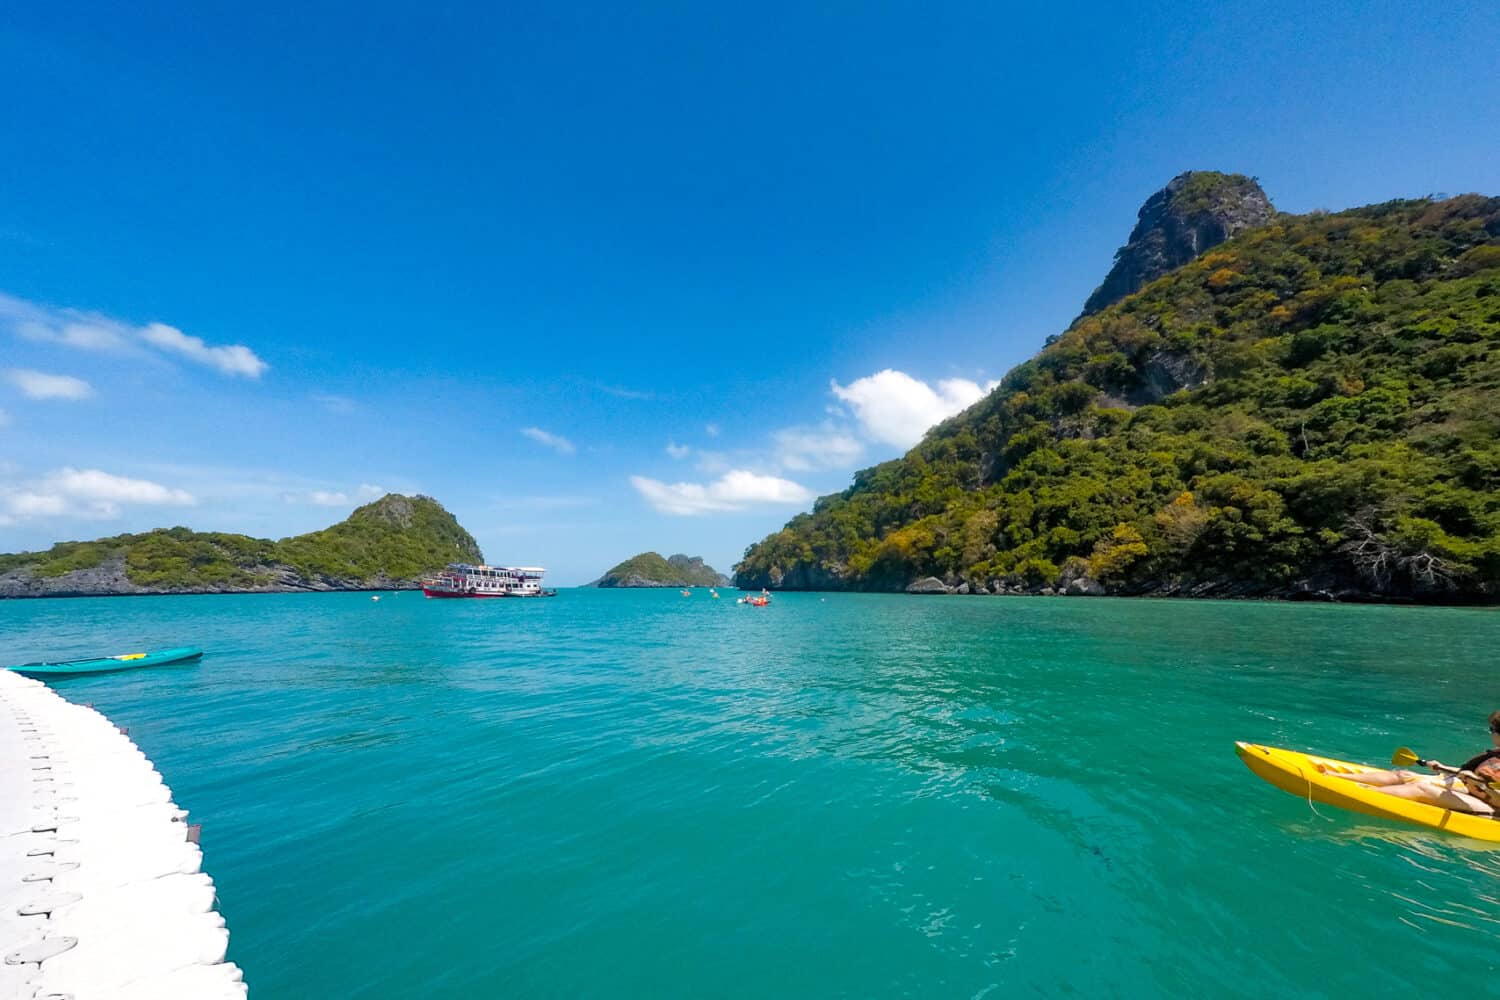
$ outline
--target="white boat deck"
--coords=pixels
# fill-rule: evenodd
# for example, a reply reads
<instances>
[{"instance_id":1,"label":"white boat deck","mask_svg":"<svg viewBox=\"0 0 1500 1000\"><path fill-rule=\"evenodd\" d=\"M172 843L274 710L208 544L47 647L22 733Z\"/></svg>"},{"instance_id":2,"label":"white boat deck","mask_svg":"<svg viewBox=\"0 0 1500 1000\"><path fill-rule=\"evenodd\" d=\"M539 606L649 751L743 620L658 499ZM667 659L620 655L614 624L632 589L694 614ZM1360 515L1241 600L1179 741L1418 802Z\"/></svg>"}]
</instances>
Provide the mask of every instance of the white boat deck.
<instances>
[{"instance_id":1,"label":"white boat deck","mask_svg":"<svg viewBox=\"0 0 1500 1000\"><path fill-rule=\"evenodd\" d=\"M172 802L170 789L140 750L99 712L67 702L42 683L0 669L0 1000L212 1000L247 997L239 967L224 961L229 934L216 905L213 881L201 871L202 851L190 840L186 814Z\"/></svg>"}]
</instances>

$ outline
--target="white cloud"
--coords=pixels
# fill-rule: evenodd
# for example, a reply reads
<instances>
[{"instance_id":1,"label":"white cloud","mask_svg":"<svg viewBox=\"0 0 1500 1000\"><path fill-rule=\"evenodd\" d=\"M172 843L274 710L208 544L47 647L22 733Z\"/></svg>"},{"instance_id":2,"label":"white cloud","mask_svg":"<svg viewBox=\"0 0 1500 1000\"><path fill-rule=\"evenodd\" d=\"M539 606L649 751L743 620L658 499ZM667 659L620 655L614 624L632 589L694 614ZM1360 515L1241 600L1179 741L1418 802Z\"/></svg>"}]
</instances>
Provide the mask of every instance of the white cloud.
<instances>
[{"instance_id":1,"label":"white cloud","mask_svg":"<svg viewBox=\"0 0 1500 1000\"><path fill-rule=\"evenodd\" d=\"M346 506L350 501L348 494L338 491L313 490L307 496L308 502L319 506Z\"/></svg>"},{"instance_id":2,"label":"white cloud","mask_svg":"<svg viewBox=\"0 0 1500 1000\"><path fill-rule=\"evenodd\" d=\"M756 504L799 504L808 502L814 496L808 489L790 480L743 470L732 470L709 484L687 483L669 484L642 476L631 476L630 480L635 489L659 512L676 515L697 515L703 513L737 511Z\"/></svg>"},{"instance_id":3,"label":"white cloud","mask_svg":"<svg viewBox=\"0 0 1500 1000\"><path fill-rule=\"evenodd\" d=\"M201 338L186 334L174 327L154 321L141 330L140 335L143 340L167 352L177 354L196 362L216 369L227 375L238 375L257 380L270 366L245 345L210 346Z\"/></svg>"},{"instance_id":4,"label":"white cloud","mask_svg":"<svg viewBox=\"0 0 1500 1000\"><path fill-rule=\"evenodd\" d=\"M719 425L715 423L708 423L704 429L706 434L710 437L718 437L721 431L721 429Z\"/></svg>"},{"instance_id":5,"label":"white cloud","mask_svg":"<svg viewBox=\"0 0 1500 1000\"><path fill-rule=\"evenodd\" d=\"M54 494L41 494L26 490L22 490L6 495L6 504L12 516L19 518L38 516L53 516L63 514L67 508L67 502L64 497Z\"/></svg>"},{"instance_id":6,"label":"white cloud","mask_svg":"<svg viewBox=\"0 0 1500 1000\"><path fill-rule=\"evenodd\" d=\"M852 465L863 452L863 444L846 431L829 425L819 428L789 427L776 432L772 435L778 463L786 469L803 471L821 468L837 468Z\"/></svg>"},{"instance_id":7,"label":"white cloud","mask_svg":"<svg viewBox=\"0 0 1500 1000\"><path fill-rule=\"evenodd\" d=\"M87 398L92 395L92 389L87 381L71 376L50 374L24 369L11 369L6 372L7 379L19 388L24 395L32 399L55 399L78 400Z\"/></svg>"},{"instance_id":8,"label":"white cloud","mask_svg":"<svg viewBox=\"0 0 1500 1000\"><path fill-rule=\"evenodd\" d=\"M542 445L553 449L562 455L571 455L575 453L576 449L573 443L564 437L550 433L537 427L528 427L521 430L522 434Z\"/></svg>"},{"instance_id":9,"label":"white cloud","mask_svg":"<svg viewBox=\"0 0 1500 1000\"><path fill-rule=\"evenodd\" d=\"M128 354L132 347L128 326L110 318L75 310L58 310L46 308L0 292L0 323L20 336L33 341L58 343L85 350Z\"/></svg>"},{"instance_id":10,"label":"white cloud","mask_svg":"<svg viewBox=\"0 0 1500 1000\"><path fill-rule=\"evenodd\" d=\"M833 394L850 406L864 433L874 440L902 447L914 446L932 426L976 403L999 383L991 382L983 387L974 382L960 378L941 380L933 387L900 371L886 369L842 386L835 380L830 383Z\"/></svg>"},{"instance_id":11,"label":"white cloud","mask_svg":"<svg viewBox=\"0 0 1500 1000\"><path fill-rule=\"evenodd\" d=\"M66 322L55 327L27 319L17 325L17 332L28 339L54 342L90 351L127 352L130 344L119 332L108 325L93 322L79 321Z\"/></svg>"},{"instance_id":12,"label":"white cloud","mask_svg":"<svg viewBox=\"0 0 1500 1000\"><path fill-rule=\"evenodd\" d=\"M352 493L340 490L312 490L304 494L284 494L283 498L290 503L304 502L319 506L334 507L346 506L356 502L363 502L379 498L387 492L383 487L374 484L362 483Z\"/></svg>"},{"instance_id":13,"label":"white cloud","mask_svg":"<svg viewBox=\"0 0 1500 1000\"><path fill-rule=\"evenodd\" d=\"M762 433L753 447L718 451L667 442L666 453L674 459L692 458L694 466L708 477L723 477L753 473L772 480L778 475L850 468L863 459L872 443L905 448L917 443L932 426L976 403L999 383L983 385L958 377L929 384L897 370L886 369L843 385L832 379L826 416L816 423L788 426ZM671 488L650 479L636 486L654 502L714 510L714 504L729 502L710 488L716 484L678 484ZM711 423L704 428L712 437L720 432L719 426Z\"/></svg>"},{"instance_id":14,"label":"white cloud","mask_svg":"<svg viewBox=\"0 0 1500 1000\"><path fill-rule=\"evenodd\" d=\"M16 486L0 485L0 510L13 521L30 518L67 516L94 519L118 518L122 505L151 506L189 506L196 503L196 497L184 490L168 487L152 481L114 475L100 470L63 468L37 480Z\"/></svg>"},{"instance_id":15,"label":"white cloud","mask_svg":"<svg viewBox=\"0 0 1500 1000\"><path fill-rule=\"evenodd\" d=\"M139 326L95 313L42 306L0 292L0 326L29 340L60 344L87 351L122 354L143 353L143 344L215 369L225 374L258 379L270 366L245 345L215 346L166 324L155 322Z\"/></svg>"},{"instance_id":16,"label":"white cloud","mask_svg":"<svg viewBox=\"0 0 1500 1000\"><path fill-rule=\"evenodd\" d=\"M77 498L122 503L160 505L191 505L196 502L192 495L183 490L169 488L151 481L117 476L96 469L78 470L65 467L43 481L66 495Z\"/></svg>"}]
</instances>

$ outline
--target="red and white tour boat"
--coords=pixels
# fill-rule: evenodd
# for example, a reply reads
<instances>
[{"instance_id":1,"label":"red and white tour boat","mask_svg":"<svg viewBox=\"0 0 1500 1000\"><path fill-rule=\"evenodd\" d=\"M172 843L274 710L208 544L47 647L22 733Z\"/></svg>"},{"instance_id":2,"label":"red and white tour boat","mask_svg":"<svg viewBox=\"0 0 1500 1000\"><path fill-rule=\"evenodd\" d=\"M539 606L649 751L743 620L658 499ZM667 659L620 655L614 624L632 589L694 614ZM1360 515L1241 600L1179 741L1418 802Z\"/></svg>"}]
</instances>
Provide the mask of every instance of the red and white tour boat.
<instances>
[{"instance_id":1,"label":"red and white tour boat","mask_svg":"<svg viewBox=\"0 0 1500 1000\"><path fill-rule=\"evenodd\" d=\"M430 598L491 598L514 597L547 597L556 595L556 590L542 590L541 582L545 569L537 567L497 567L454 563L431 578L422 580L423 594Z\"/></svg>"}]
</instances>

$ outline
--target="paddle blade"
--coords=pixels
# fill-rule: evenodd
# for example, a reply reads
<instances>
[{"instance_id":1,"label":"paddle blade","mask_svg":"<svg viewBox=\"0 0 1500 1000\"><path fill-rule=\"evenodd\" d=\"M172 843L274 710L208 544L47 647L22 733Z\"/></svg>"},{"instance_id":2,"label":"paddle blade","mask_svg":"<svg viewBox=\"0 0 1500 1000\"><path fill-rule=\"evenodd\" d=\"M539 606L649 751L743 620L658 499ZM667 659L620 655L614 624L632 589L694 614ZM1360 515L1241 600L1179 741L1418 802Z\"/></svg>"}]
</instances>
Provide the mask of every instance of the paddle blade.
<instances>
[{"instance_id":1,"label":"paddle blade","mask_svg":"<svg viewBox=\"0 0 1500 1000\"><path fill-rule=\"evenodd\" d=\"M1401 747L1394 751L1392 758L1393 765L1406 766L1420 763L1420 759L1416 753L1407 747Z\"/></svg>"}]
</instances>

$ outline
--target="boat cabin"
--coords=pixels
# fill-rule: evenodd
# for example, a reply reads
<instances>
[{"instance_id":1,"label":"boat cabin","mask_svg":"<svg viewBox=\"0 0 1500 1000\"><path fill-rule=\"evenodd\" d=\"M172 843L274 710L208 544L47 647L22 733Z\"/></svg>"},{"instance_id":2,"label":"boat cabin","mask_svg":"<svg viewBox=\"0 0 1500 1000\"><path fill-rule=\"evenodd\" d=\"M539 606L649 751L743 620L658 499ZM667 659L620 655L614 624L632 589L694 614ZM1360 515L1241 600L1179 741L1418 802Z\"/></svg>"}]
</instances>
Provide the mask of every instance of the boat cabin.
<instances>
[{"instance_id":1,"label":"boat cabin","mask_svg":"<svg viewBox=\"0 0 1500 1000\"><path fill-rule=\"evenodd\" d=\"M541 596L541 581L546 570L539 567L497 567L456 563L451 564L434 579L423 584L426 589L449 593L482 596Z\"/></svg>"}]
</instances>

